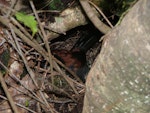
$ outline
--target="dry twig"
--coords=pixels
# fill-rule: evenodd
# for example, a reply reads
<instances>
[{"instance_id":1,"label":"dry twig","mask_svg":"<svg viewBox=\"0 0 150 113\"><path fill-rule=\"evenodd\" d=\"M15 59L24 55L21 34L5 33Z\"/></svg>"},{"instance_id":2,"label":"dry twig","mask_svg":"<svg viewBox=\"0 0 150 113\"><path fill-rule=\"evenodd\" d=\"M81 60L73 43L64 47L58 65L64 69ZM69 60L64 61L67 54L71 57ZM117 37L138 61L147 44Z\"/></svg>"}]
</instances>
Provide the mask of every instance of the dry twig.
<instances>
[{"instance_id":1,"label":"dry twig","mask_svg":"<svg viewBox=\"0 0 150 113\"><path fill-rule=\"evenodd\" d=\"M90 5L88 1L89 0L79 0L84 10L88 17L97 29L101 32L105 34L109 32L111 29L110 27L105 24L101 21L100 21L98 17L93 10Z\"/></svg>"}]
</instances>

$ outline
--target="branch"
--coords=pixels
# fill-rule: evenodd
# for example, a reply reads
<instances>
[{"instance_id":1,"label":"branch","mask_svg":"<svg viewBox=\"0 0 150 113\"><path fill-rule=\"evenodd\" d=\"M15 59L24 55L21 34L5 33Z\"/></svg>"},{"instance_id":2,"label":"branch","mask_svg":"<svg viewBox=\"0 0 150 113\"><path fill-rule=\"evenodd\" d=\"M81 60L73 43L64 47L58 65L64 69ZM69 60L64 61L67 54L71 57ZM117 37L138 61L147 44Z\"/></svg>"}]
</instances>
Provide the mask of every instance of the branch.
<instances>
[{"instance_id":1,"label":"branch","mask_svg":"<svg viewBox=\"0 0 150 113\"><path fill-rule=\"evenodd\" d=\"M96 14L95 15L94 9L93 11L88 1L86 0L80 0L80 4L81 4L84 10L88 17L94 25L98 30L105 34L109 32L111 29L110 27L105 24L101 21L100 20Z\"/></svg>"}]
</instances>

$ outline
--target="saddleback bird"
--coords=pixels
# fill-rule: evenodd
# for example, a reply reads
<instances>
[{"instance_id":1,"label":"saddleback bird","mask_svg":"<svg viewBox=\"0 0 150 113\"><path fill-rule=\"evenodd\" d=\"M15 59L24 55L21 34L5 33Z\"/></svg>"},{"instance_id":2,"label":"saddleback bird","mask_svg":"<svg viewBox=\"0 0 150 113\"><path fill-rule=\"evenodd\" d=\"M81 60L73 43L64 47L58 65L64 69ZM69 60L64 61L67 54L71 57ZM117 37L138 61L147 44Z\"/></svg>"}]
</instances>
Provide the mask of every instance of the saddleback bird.
<instances>
[{"instance_id":1,"label":"saddleback bird","mask_svg":"<svg viewBox=\"0 0 150 113\"><path fill-rule=\"evenodd\" d=\"M68 67L70 69L74 72L75 72L78 77L84 82L85 82L86 76L89 70L89 65L88 67L86 57L86 53L97 41L98 43L101 36L99 32L97 30L95 33L91 32L91 34L82 34L84 35L80 37L70 51L66 50L62 49L64 50L58 49L60 50L52 50L52 54Z\"/></svg>"}]
</instances>

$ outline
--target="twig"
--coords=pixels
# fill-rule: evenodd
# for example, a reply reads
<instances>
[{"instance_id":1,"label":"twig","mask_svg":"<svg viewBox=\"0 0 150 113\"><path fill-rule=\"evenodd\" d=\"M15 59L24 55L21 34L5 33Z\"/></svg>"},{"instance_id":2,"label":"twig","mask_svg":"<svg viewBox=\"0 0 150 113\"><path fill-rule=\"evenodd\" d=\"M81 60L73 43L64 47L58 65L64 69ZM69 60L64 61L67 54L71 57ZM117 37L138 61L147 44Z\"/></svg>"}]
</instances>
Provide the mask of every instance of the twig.
<instances>
[{"instance_id":1,"label":"twig","mask_svg":"<svg viewBox=\"0 0 150 113\"><path fill-rule=\"evenodd\" d=\"M3 76L0 70L0 82L7 97L11 107L12 107L12 108L14 112L15 113L19 113L16 106L15 105L13 100L9 92L8 93L8 88L6 84L4 78L3 80Z\"/></svg>"},{"instance_id":2,"label":"twig","mask_svg":"<svg viewBox=\"0 0 150 113\"><path fill-rule=\"evenodd\" d=\"M73 101L69 99L70 100L62 100L64 101L58 100L53 100L49 99L48 101L52 103L64 104L69 103L73 103Z\"/></svg>"},{"instance_id":3,"label":"twig","mask_svg":"<svg viewBox=\"0 0 150 113\"><path fill-rule=\"evenodd\" d=\"M39 13L54 13L58 14L62 12L61 11L55 10L40 10L36 12Z\"/></svg>"},{"instance_id":4,"label":"twig","mask_svg":"<svg viewBox=\"0 0 150 113\"><path fill-rule=\"evenodd\" d=\"M27 61L26 58L25 58L23 53L18 42L15 34L12 28L11 24L10 23L10 28L13 36L16 44L17 46L17 48L19 52L18 52L20 56L21 56L23 60L27 70L29 72L31 79L32 77L33 82L38 90L39 89L40 89L38 86L37 82L35 80L35 74L29 66ZM54 110L56 112L48 103L46 99L45 98L44 94L39 90L40 91L38 91L40 95L44 101L48 108L49 106L51 108L51 112L54 113ZM53 109L53 110L52 111L52 109Z\"/></svg>"},{"instance_id":5,"label":"twig","mask_svg":"<svg viewBox=\"0 0 150 113\"><path fill-rule=\"evenodd\" d=\"M101 21L99 19L92 9L88 1L86 0L79 0L81 5L82 5L83 8L88 17L94 25L98 30L105 34L109 32L111 29L110 27L105 24Z\"/></svg>"},{"instance_id":6,"label":"twig","mask_svg":"<svg viewBox=\"0 0 150 113\"><path fill-rule=\"evenodd\" d=\"M21 48L19 44L16 36L12 28L12 24L10 24L10 29L12 34L17 47L16 49L17 49L19 54L23 60L26 67L32 79L34 84L35 84L36 88L39 89L38 86L38 85L35 80L35 76L34 72L31 72L33 71L29 68L28 63L22 52Z\"/></svg>"},{"instance_id":7,"label":"twig","mask_svg":"<svg viewBox=\"0 0 150 113\"><path fill-rule=\"evenodd\" d=\"M36 97L38 96L31 95L28 91L27 93L23 91L22 91L19 89L15 87L9 83L8 83L11 87L23 94L26 95L31 98L34 99L40 103L44 105L46 104L41 100L38 98Z\"/></svg>"},{"instance_id":8,"label":"twig","mask_svg":"<svg viewBox=\"0 0 150 113\"><path fill-rule=\"evenodd\" d=\"M67 67L61 62L54 57L53 56L54 61L64 68L66 70L78 81L83 84L83 83L79 77L71 70ZM57 69L57 68L56 67L56 69Z\"/></svg>"},{"instance_id":9,"label":"twig","mask_svg":"<svg viewBox=\"0 0 150 113\"><path fill-rule=\"evenodd\" d=\"M50 63L51 74L53 71L53 66L52 63L53 65L52 60L52 56L51 58L52 55L50 49L50 47L48 41L48 37L47 37L43 27L40 21L39 17L37 13L34 5L32 0L29 1L33 11L38 22L40 28L43 35L43 38L42 38L46 46L46 48L48 52L48 56ZM53 83L53 82L52 81L52 83Z\"/></svg>"},{"instance_id":10,"label":"twig","mask_svg":"<svg viewBox=\"0 0 150 113\"><path fill-rule=\"evenodd\" d=\"M50 62L48 58L47 52L40 46L41 45L36 42L37 41L32 41L27 37L19 30L14 26L12 24L12 28L17 35L25 42L32 47L37 51L50 63ZM53 59L60 65L64 68L75 77L75 75L77 79L77 76L68 68L62 63L52 56ZM6 18L2 16L0 16L0 22L4 24L2 25L4 25L9 28L8 23L10 23L8 19L9 18ZM79 79L76 80L78 80L82 83L83 82Z\"/></svg>"},{"instance_id":11,"label":"twig","mask_svg":"<svg viewBox=\"0 0 150 113\"><path fill-rule=\"evenodd\" d=\"M12 79L19 83L26 89L31 92L33 92L25 86L24 85L15 75L11 73L5 65L0 61L0 65L3 66L3 67L9 74ZM35 94L32 95L37 96Z\"/></svg>"},{"instance_id":12,"label":"twig","mask_svg":"<svg viewBox=\"0 0 150 113\"><path fill-rule=\"evenodd\" d=\"M26 94L26 95L29 95L31 97L36 100L45 105L45 103L43 103L43 101L32 91L26 87L20 80L8 70L8 68L3 65L3 63L0 61L0 65L3 66L4 69L7 70L8 73L8 72L11 78L13 78L14 79L15 78L16 81L21 84L22 87L24 87L26 90L29 91L32 95ZM21 92L20 90L18 90L19 91ZM32 95L34 95L32 96ZM35 98L35 97L37 97ZM17 90L17 89L16 89ZM24 92L25 93L25 92ZM36 99L37 98L37 99Z\"/></svg>"},{"instance_id":13,"label":"twig","mask_svg":"<svg viewBox=\"0 0 150 113\"><path fill-rule=\"evenodd\" d=\"M79 95L79 94L75 88L73 82L69 80L68 76L67 76L62 72L60 68L57 64L58 63L54 62L54 66L58 67L56 68L58 72L62 75L72 88L77 95Z\"/></svg>"},{"instance_id":14,"label":"twig","mask_svg":"<svg viewBox=\"0 0 150 113\"><path fill-rule=\"evenodd\" d=\"M20 107L25 109L26 110L30 111L32 113L38 113L22 105L15 102L14 101L15 105L16 105ZM1 95L0 94L0 98L1 98L8 101L8 99Z\"/></svg>"},{"instance_id":15,"label":"twig","mask_svg":"<svg viewBox=\"0 0 150 113\"><path fill-rule=\"evenodd\" d=\"M96 6L93 2L89 1L88 2L92 5L96 8L96 9L103 17L109 25L112 29L113 27L113 25L111 23L102 11L101 9Z\"/></svg>"},{"instance_id":16,"label":"twig","mask_svg":"<svg viewBox=\"0 0 150 113\"><path fill-rule=\"evenodd\" d=\"M10 15L13 10L12 10L17 2L18 0L13 1L15 0L13 0L11 4L10 8L7 13L6 16L7 17L11 16ZM10 9L11 9L11 10L10 11Z\"/></svg>"},{"instance_id":17,"label":"twig","mask_svg":"<svg viewBox=\"0 0 150 113\"><path fill-rule=\"evenodd\" d=\"M24 85L22 82L23 81L21 81L14 75L9 71L7 67L5 67L0 61L0 63L9 73L10 77L13 77L13 80L15 77L15 80L21 84L26 90L32 93L34 97L38 98L41 103L44 104L42 100L40 100L40 98L32 91L25 86ZM10 36L9 32L6 32L9 37L9 38L11 41L8 40L8 41L16 51L20 54L20 51L19 51L14 43L14 41L13 41L11 36ZM14 34L14 33L13 32L13 34Z\"/></svg>"},{"instance_id":18,"label":"twig","mask_svg":"<svg viewBox=\"0 0 150 113\"><path fill-rule=\"evenodd\" d=\"M39 45L41 44L39 44L35 41L30 40L28 37L27 37L19 30L13 25L12 24L12 28L17 35L25 42L36 50L46 59L47 59L47 52ZM9 24L7 23L10 23L9 19L2 16L0 16L0 22L4 25L9 28Z\"/></svg>"},{"instance_id":19,"label":"twig","mask_svg":"<svg viewBox=\"0 0 150 113\"><path fill-rule=\"evenodd\" d=\"M62 89L61 89L54 85L49 82L48 85L52 86L55 90L55 91L59 91L60 93L65 95L72 99L75 103L77 101L68 93Z\"/></svg>"},{"instance_id":20,"label":"twig","mask_svg":"<svg viewBox=\"0 0 150 113\"><path fill-rule=\"evenodd\" d=\"M24 34L25 35L31 39L33 40L33 38L25 29L15 18L11 17L10 18L10 19L14 25L16 25Z\"/></svg>"}]
</instances>

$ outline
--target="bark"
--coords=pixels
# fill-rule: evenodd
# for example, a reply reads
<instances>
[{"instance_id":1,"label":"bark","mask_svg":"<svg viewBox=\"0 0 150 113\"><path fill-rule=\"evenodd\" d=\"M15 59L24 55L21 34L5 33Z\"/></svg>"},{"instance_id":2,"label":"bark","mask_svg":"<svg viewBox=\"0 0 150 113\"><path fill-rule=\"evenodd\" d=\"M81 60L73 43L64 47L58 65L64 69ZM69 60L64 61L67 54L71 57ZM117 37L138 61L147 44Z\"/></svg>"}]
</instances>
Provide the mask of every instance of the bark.
<instances>
[{"instance_id":1,"label":"bark","mask_svg":"<svg viewBox=\"0 0 150 113\"><path fill-rule=\"evenodd\" d=\"M105 38L101 52L97 58L92 68L89 73L86 84L86 91L84 103L83 113L148 113L150 110L150 57L149 59L150 53L150 0L139 0L124 18L121 24L105 36Z\"/></svg>"}]
</instances>

